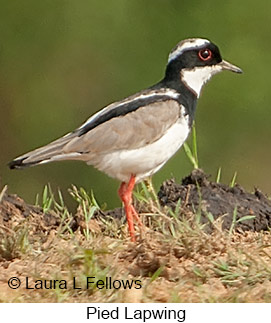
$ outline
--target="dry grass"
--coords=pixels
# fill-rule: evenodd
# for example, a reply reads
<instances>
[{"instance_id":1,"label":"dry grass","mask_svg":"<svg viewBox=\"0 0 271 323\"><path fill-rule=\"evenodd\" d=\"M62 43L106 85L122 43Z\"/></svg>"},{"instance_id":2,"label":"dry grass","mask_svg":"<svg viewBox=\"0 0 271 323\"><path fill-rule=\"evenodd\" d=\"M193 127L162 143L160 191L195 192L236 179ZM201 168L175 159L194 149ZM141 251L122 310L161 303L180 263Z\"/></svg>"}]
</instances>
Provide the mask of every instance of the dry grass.
<instances>
[{"instance_id":1,"label":"dry grass","mask_svg":"<svg viewBox=\"0 0 271 323\"><path fill-rule=\"evenodd\" d=\"M52 225L44 224L44 215L33 212L25 218L22 214L14 214L9 220L0 222L0 302L7 302L271 302L271 237L270 232L229 233L221 230L221 220L213 223L214 231L208 235L193 214L186 214L185 219L179 220L175 213L167 209L158 208L151 202L141 204L141 215L148 228L139 234L137 243L131 243L128 238L126 224L114 219L93 219L93 199L89 199L77 190L76 194L79 206L76 216L79 224L76 230L72 229L73 216L66 210L62 202L56 206L55 201L51 202L54 217L59 218L59 223ZM112 280L141 281L142 288L136 289L134 284L131 289L99 289L92 285L86 290L87 277L95 277L96 282L110 276ZM26 289L25 277L28 277L28 286L33 287L36 280L65 280L67 284L66 289L57 288L49 289ZM14 290L9 288L7 282L10 277L19 277L22 283L21 287ZM82 289L73 289L73 277L76 277L76 285ZM42 200L48 206L48 197ZM4 205L2 209L7 209L9 205Z\"/></svg>"}]
</instances>

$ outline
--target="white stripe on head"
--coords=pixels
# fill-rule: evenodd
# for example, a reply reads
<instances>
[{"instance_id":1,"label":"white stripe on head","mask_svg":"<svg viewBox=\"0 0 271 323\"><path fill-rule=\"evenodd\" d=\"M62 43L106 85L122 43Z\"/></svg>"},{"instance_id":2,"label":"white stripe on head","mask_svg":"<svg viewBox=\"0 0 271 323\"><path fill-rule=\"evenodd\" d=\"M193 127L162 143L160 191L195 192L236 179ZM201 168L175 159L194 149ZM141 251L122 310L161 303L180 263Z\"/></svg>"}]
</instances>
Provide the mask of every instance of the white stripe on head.
<instances>
[{"instance_id":1,"label":"white stripe on head","mask_svg":"<svg viewBox=\"0 0 271 323\"><path fill-rule=\"evenodd\" d=\"M206 39L197 38L193 38L191 39L187 39L178 43L176 47L170 52L168 59L168 63L173 60L180 55L185 51L201 47L210 43L210 41Z\"/></svg>"}]
</instances>

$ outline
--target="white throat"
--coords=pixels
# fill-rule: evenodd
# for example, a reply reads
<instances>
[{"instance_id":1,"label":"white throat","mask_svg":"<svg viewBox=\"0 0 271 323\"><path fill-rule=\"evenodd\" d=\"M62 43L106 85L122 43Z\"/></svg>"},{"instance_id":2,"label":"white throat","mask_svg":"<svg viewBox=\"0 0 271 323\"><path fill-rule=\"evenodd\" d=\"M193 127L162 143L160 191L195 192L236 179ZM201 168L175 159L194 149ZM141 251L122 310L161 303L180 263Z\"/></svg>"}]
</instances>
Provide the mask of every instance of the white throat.
<instances>
[{"instance_id":1,"label":"white throat","mask_svg":"<svg viewBox=\"0 0 271 323\"><path fill-rule=\"evenodd\" d=\"M213 65L211 66L196 67L192 69L183 69L181 72L181 78L184 83L188 87L193 91L194 91L198 98L200 96L201 90L204 84L214 75L218 73L222 70L221 66L217 65Z\"/></svg>"}]
</instances>

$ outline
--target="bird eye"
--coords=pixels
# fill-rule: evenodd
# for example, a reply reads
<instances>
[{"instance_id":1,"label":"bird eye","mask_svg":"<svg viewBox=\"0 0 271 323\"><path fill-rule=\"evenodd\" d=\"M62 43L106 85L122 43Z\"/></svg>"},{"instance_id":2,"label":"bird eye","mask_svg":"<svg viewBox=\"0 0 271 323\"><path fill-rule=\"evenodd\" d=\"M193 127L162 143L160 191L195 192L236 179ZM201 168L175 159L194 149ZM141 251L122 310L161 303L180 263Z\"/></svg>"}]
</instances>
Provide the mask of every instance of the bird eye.
<instances>
[{"instance_id":1,"label":"bird eye","mask_svg":"<svg viewBox=\"0 0 271 323\"><path fill-rule=\"evenodd\" d=\"M212 55L212 51L209 49L203 49L199 51L198 54L199 58L203 61L207 61L207 60L211 59Z\"/></svg>"}]
</instances>

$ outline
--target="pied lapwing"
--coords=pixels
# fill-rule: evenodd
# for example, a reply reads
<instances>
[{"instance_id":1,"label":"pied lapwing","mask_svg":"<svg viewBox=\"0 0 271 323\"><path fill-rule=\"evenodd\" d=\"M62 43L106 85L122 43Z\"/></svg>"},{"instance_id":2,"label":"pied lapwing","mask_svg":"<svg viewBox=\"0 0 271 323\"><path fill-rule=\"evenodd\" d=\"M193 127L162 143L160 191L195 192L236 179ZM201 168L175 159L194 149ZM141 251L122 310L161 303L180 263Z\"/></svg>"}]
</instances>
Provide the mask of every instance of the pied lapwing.
<instances>
[{"instance_id":1,"label":"pied lapwing","mask_svg":"<svg viewBox=\"0 0 271 323\"><path fill-rule=\"evenodd\" d=\"M132 192L135 184L154 174L174 155L188 137L194 118L197 102L204 84L214 75L224 70L241 73L241 69L222 59L218 47L207 39L194 38L181 41L169 54L164 78L156 84L121 101L110 104L92 116L81 126L72 132L44 146L21 156L9 163L10 169L15 169L42 164L55 161L70 160L79 160L95 167L108 175L121 181L119 196L124 204L131 240L135 242L134 219L141 225L142 224L132 204Z\"/></svg>"}]
</instances>

